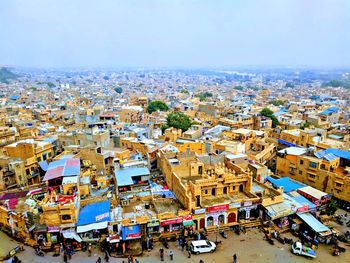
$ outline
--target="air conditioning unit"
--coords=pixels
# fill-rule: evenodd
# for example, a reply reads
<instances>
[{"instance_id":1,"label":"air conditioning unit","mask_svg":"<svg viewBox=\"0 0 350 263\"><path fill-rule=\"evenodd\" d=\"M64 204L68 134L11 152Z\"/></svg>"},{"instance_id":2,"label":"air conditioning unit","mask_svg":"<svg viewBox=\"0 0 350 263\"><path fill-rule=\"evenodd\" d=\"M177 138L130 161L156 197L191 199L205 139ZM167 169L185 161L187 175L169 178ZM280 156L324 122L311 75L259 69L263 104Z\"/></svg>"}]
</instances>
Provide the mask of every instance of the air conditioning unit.
<instances>
[{"instance_id":1,"label":"air conditioning unit","mask_svg":"<svg viewBox=\"0 0 350 263\"><path fill-rule=\"evenodd\" d=\"M136 219L131 219L130 223L131 221L131 224L136 224Z\"/></svg>"}]
</instances>

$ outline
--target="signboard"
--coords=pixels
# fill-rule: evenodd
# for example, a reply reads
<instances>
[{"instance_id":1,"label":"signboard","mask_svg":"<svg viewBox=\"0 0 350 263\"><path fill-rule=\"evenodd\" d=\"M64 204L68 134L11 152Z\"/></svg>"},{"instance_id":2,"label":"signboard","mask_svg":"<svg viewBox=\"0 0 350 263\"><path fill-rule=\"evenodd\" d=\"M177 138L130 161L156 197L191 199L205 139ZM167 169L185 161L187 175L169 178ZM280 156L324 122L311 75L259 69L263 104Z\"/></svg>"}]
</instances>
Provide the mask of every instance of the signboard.
<instances>
[{"instance_id":1,"label":"signboard","mask_svg":"<svg viewBox=\"0 0 350 263\"><path fill-rule=\"evenodd\" d=\"M141 233L139 231L138 233L134 233L126 234L126 239L131 239L140 238L141 237Z\"/></svg>"},{"instance_id":2,"label":"signboard","mask_svg":"<svg viewBox=\"0 0 350 263\"><path fill-rule=\"evenodd\" d=\"M147 227L154 227L159 226L159 221L157 220L152 220L151 222L147 223Z\"/></svg>"},{"instance_id":3,"label":"signboard","mask_svg":"<svg viewBox=\"0 0 350 263\"><path fill-rule=\"evenodd\" d=\"M297 211L298 213L305 212L309 211L309 206L308 205L304 205L303 207L297 209Z\"/></svg>"},{"instance_id":4,"label":"signboard","mask_svg":"<svg viewBox=\"0 0 350 263\"><path fill-rule=\"evenodd\" d=\"M208 207L207 208L207 212L211 213L218 212L222 212L228 210L229 205L227 204L223 204L225 205L219 205Z\"/></svg>"},{"instance_id":5,"label":"signboard","mask_svg":"<svg viewBox=\"0 0 350 263\"><path fill-rule=\"evenodd\" d=\"M96 222L103 220L104 218L108 218L109 216L109 212L105 212L107 213L104 213L95 217Z\"/></svg>"},{"instance_id":6,"label":"signboard","mask_svg":"<svg viewBox=\"0 0 350 263\"><path fill-rule=\"evenodd\" d=\"M202 214L206 212L206 209L204 208L200 208L202 209L196 209L194 210L194 214Z\"/></svg>"},{"instance_id":7,"label":"signboard","mask_svg":"<svg viewBox=\"0 0 350 263\"><path fill-rule=\"evenodd\" d=\"M60 232L61 230L61 228L57 226L48 226L48 232Z\"/></svg>"},{"instance_id":8,"label":"signboard","mask_svg":"<svg viewBox=\"0 0 350 263\"><path fill-rule=\"evenodd\" d=\"M231 208L240 208L241 207L241 203L239 202L235 203L232 203L228 206Z\"/></svg>"},{"instance_id":9,"label":"signboard","mask_svg":"<svg viewBox=\"0 0 350 263\"><path fill-rule=\"evenodd\" d=\"M192 219L192 215L185 215L187 216L183 216L183 221L193 220Z\"/></svg>"},{"instance_id":10,"label":"signboard","mask_svg":"<svg viewBox=\"0 0 350 263\"><path fill-rule=\"evenodd\" d=\"M130 226L124 226L122 230L122 238L123 240L127 240L141 238L141 232L140 225L132 225Z\"/></svg>"},{"instance_id":11,"label":"signboard","mask_svg":"<svg viewBox=\"0 0 350 263\"><path fill-rule=\"evenodd\" d=\"M251 206L253 204L252 201L247 201L243 203L243 206Z\"/></svg>"},{"instance_id":12,"label":"signboard","mask_svg":"<svg viewBox=\"0 0 350 263\"><path fill-rule=\"evenodd\" d=\"M177 219L172 219L163 221L159 224L162 226L170 225L179 224L183 222L183 219L181 218L175 218Z\"/></svg>"}]
</instances>

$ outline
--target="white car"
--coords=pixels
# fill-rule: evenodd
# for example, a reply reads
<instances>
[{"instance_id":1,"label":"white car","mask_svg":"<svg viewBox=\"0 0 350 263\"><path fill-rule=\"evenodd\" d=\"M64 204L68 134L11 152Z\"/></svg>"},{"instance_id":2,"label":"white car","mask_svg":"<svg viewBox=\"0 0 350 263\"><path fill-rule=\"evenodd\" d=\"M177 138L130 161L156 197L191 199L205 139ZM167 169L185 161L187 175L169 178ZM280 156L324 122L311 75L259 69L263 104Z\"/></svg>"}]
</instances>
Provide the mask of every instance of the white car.
<instances>
[{"instance_id":1,"label":"white car","mask_svg":"<svg viewBox=\"0 0 350 263\"><path fill-rule=\"evenodd\" d=\"M196 241L192 241L190 247L191 252L195 254L205 253L210 252L214 252L216 249L216 245L214 242L206 240L200 240Z\"/></svg>"}]
</instances>

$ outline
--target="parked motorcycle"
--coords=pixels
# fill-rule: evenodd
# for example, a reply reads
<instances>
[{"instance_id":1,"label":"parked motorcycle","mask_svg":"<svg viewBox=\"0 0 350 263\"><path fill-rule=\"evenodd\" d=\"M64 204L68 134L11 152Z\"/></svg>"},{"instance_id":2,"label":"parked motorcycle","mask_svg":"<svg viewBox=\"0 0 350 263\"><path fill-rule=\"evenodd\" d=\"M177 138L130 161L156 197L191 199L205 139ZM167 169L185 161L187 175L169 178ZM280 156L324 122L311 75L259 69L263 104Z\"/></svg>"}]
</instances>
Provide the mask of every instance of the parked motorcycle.
<instances>
[{"instance_id":1,"label":"parked motorcycle","mask_svg":"<svg viewBox=\"0 0 350 263\"><path fill-rule=\"evenodd\" d=\"M235 231L236 234L239 235L241 234L241 230L239 226L236 226Z\"/></svg>"},{"instance_id":2,"label":"parked motorcycle","mask_svg":"<svg viewBox=\"0 0 350 263\"><path fill-rule=\"evenodd\" d=\"M292 238L288 238L284 237L284 242L287 244L292 244L293 243L293 239Z\"/></svg>"},{"instance_id":3,"label":"parked motorcycle","mask_svg":"<svg viewBox=\"0 0 350 263\"><path fill-rule=\"evenodd\" d=\"M223 238L227 239L228 236L227 235L224 231L225 230L220 230L219 233Z\"/></svg>"},{"instance_id":4,"label":"parked motorcycle","mask_svg":"<svg viewBox=\"0 0 350 263\"><path fill-rule=\"evenodd\" d=\"M35 249L35 254L38 256L44 257L45 253L41 250L42 249L38 247L36 248Z\"/></svg>"},{"instance_id":5,"label":"parked motorcycle","mask_svg":"<svg viewBox=\"0 0 350 263\"><path fill-rule=\"evenodd\" d=\"M169 249L169 244L167 240L164 240L163 242L163 246L167 249Z\"/></svg>"}]
</instances>

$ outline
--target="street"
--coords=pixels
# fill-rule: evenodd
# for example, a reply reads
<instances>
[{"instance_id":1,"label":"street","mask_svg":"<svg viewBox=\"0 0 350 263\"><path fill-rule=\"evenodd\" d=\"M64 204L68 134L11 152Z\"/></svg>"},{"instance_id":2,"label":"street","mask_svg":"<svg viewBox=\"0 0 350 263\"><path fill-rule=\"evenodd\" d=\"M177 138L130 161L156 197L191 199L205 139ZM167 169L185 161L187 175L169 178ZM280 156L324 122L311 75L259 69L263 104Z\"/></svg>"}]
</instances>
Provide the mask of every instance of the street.
<instances>
[{"instance_id":1,"label":"street","mask_svg":"<svg viewBox=\"0 0 350 263\"><path fill-rule=\"evenodd\" d=\"M277 263L281 262L288 263L311 262L308 259L293 255L290 251L290 245L287 244L283 245L276 241L273 246L263 239L263 235L257 228L252 229L248 229L246 234L237 235L231 231L228 234L228 238L223 240L218 246L216 252L198 255L192 255L191 258L187 258L187 252L182 252L175 242L170 242L170 249L165 252L165 262L171 262L167 252L173 249L174 255L173 263L182 262L197 263L202 259L205 263L214 262L232 262L232 257L235 252L238 257L238 262L253 263L264 263L262 262ZM349 251L343 253L338 257L332 256L332 247L321 244L317 250L317 258L312 262L350 262L350 255ZM53 257L52 252L43 257L35 256L33 248L26 247L24 251L17 255L23 263L38 263L57 262L63 262L63 257ZM162 243L157 243L151 252L145 252L142 256L136 258L142 263L160 262L159 255L159 250L162 246ZM87 252L80 252L74 255L69 262L96 262L99 256L103 259L103 254L95 250L92 257L88 257ZM8 250L17 245L12 241L9 237L0 232L0 238L1 250ZM111 258L109 262L127 262L126 258ZM209 235L210 240L215 240L215 234ZM295 240L297 239L289 234L283 234L282 236L291 237ZM344 244L341 245L349 250L350 247Z\"/></svg>"}]
</instances>

